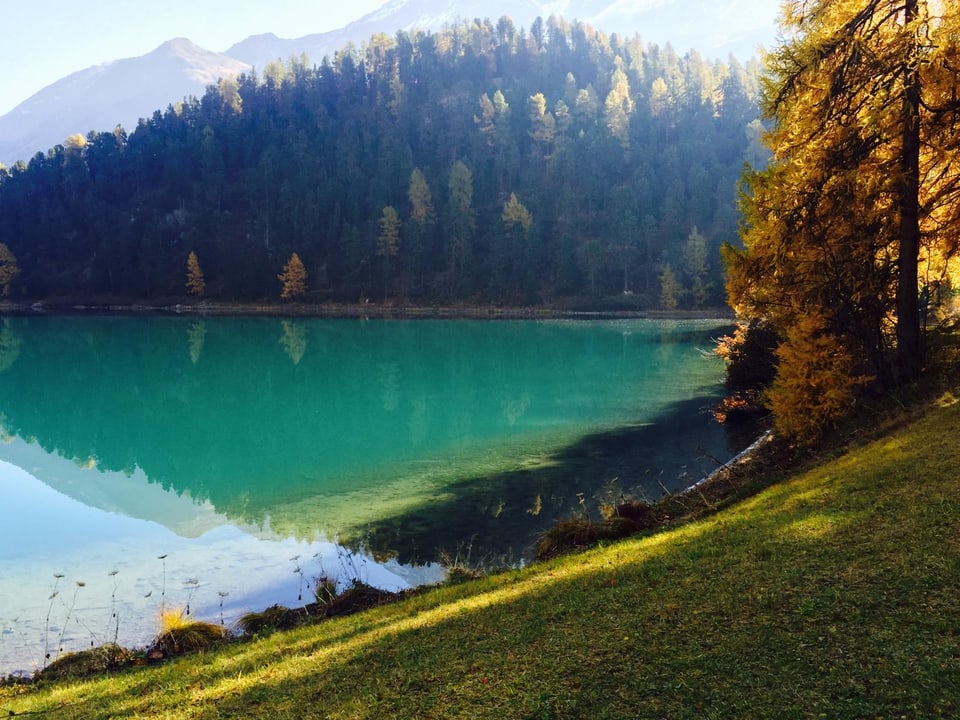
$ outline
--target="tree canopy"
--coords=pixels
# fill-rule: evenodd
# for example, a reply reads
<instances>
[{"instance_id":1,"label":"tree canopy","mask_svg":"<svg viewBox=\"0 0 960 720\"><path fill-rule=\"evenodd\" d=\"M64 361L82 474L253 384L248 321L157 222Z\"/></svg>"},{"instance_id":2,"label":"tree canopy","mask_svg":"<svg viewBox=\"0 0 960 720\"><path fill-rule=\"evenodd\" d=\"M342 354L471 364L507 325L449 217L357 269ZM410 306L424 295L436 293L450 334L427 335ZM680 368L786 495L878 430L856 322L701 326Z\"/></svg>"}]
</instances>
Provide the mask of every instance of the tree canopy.
<instances>
[{"instance_id":1,"label":"tree canopy","mask_svg":"<svg viewBox=\"0 0 960 720\"><path fill-rule=\"evenodd\" d=\"M711 260L696 292L682 293L682 303L722 303L719 245L737 236L736 183L744 161L756 155L758 65L706 60L695 52L684 54L554 17L540 22L538 34L514 28L510 20L461 22L442 31L379 35L359 49L350 46L313 66L302 57L210 86L202 98L188 98L141 120L136 128L88 133L0 173L0 238L16 255L22 272L11 292L21 298L104 296L146 298L184 295L183 267L191 250L202 260L206 296L229 299L275 297L277 273L295 251L322 297L345 300L378 294L389 272L392 292L409 299L543 302L566 297L621 297L626 286L638 306L657 306L663 267L684 268L683 247L695 226ZM398 252L387 264L377 256L384 207L398 213ZM515 194L532 223L503 222L504 208ZM515 269L510 283L496 274L505 265ZM677 273L678 282L692 283L692 274Z\"/></svg>"},{"instance_id":2,"label":"tree canopy","mask_svg":"<svg viewBox=\"0 0 960 720\"><path fill-rule=\"evenodd\" d=\"M867 380L882 388L917 379L925 362L924 328L930 309L921 299L949 291L960 223L957 118L960 85L957 4L920 0L816 0L785 3L782 24L785 41L768 57L762 97L764 113L772 128L766 138L774 159L766 169L748 173L741 205L744 215L743 249L727 249L730 301L745 318L767 321L780 334L779 368L770 399L783 430L808 439L848 411ZM825 415L808 411L817 403L832 409Z\"/></svg>"}]
</instances>

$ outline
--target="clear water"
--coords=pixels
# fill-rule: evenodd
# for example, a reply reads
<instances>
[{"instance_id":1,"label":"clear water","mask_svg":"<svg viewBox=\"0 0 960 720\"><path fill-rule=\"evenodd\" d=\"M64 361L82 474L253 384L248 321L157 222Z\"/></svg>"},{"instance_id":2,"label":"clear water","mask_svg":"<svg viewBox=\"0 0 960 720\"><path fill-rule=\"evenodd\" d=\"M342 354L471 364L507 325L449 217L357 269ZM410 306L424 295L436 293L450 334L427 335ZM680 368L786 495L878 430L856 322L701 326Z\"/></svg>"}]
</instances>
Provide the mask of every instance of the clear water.
<instances>
[{"instance_id":1,"label":"clear water","mask_svg":"<svg viewBox=\"0 0 960 720\"><path fill-rule=\"evenodd\" d=\"M196 616L230 625L245 610L309 601L313 578L325 574L393 589L439 581L442 555L484 564L523 561L536 534L557 518L619 493L651 497L688 485L740 448L702 411L719 392L723 366L704 352L727 327L722 321L403 321L62 317L2 319L0 335L0 673L33 669L62 653L115 639L126 645L144 645L155 631L160 607L189 607Z\"/></svg>"}]
</instances>

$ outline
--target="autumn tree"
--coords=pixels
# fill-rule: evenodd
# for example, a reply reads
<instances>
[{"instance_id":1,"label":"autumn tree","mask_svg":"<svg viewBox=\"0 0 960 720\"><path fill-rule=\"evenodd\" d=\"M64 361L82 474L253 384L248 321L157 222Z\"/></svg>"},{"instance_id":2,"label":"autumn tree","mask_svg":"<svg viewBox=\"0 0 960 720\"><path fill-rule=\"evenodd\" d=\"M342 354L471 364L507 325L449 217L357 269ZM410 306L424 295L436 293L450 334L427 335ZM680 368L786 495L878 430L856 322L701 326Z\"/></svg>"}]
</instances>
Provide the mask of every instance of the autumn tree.
<instances>
[{"instance_id":1,"label":"autumn tree","mask_svg":"<svg viewBox=\"0 0 960 720\"><path fill-rule=\"evenodd\" d=\"M629 139L630 117L634 108L628 78L619 65L613 72L611 80L611 89L604 103L604 123L610 133L620 144L624 149L628 149L630 143Z\"/></svg>"},{"instance_id":2,"label":"autumn tree","mask_svg":"<svg viewBox=\"0 0 960 720\"><path fill-rule=\"evenodd\" d=\"M408 249L405 253L412 273L420 278L429 270L432 230L436 222L436 217L431 190L424 174L418 166L412 172L409 181L407 195L410 205L409 221L405 226L405 234Z\"/></svg>"},{"instance_id":3,"label":"autumn tree","mask_svg":"<svg viewBox=\"0 0 960 720\"><path fill-rule=\"evenodd\" d=\"M282 272L278 277L282 284L281 299L293 299L303 296L306 292L306 284L307 274L304 265L296 252L294 252L284 267Z\"/></svg>"},{"instance_id":4,"label":"autumn tree","mask_svg":"<svg viewBox=\"0 0 960 720\"><path fill-rule=\"evenodd\" d=\"M762 108L772 127L766 138L774 157L766 170L748 174L741 204L745 221L744 250L725 249L729 272L728 295L743 317L767 319L782 337L781 360L795 356L801 347L823 355L808 362L806 382L828 389L828 374L845 387L862 384L849 379L871 376L884 385L916 380L924 363L919 300L919 257L935 246L942 250L937 257L950 258L956 249L958 178L956 137L943 128L956 119L958 82L955 60L956 5L915 0L818 0L785 3L782 24L785 41L769 56ZM794 412L782 393L778 406L781 413ZM798 392L792 400L799 405L811 401ZM835 403L836 413L846 412L851 404ZM933 17L930 7L941 9L945 14ZM849 375L843 382L835 378L841 370ZM815 316L814 325L801 321Z\"/></svg>"},{"instance_id":5,"label":"autumn tree","mask_svg":"<svg viewBox=\"0 0 960 720\"><path fill-rule=\"evenodd\" d=\"M665 310L675 310L678 308L683 289L670 264L664 266L660 274L660 307Z\"/></svg>"},{"instance_id":6,"label":"autumn tree","mask_svg":"<svg viewBox=\"0 0 960 720\"><path fill-rule=\"evenodd\" d=\"M20 273L20 269L13 253L6 244L0 243L0 286L2 286L2 297L9 297L12 282Z\"/></svg>"},{"instance_id":7,"label":"autumn tree","mask_svg":"<svg viewBox=\"0 0 960 720\"><path fill-rule=\"evenodd\" d=\"M531 272L534 259L529 257L531 228L533 224L533 216L513 192L504 204L501 216L503 227L503 245L499 250L497 268L500 279L510 292L515 292L524 274Z\"/></svg>"},{"instance_id":8,"label":"autumn tree","mask_svg":"<svg viewBox=\"0 0 960 720\"><path fill-rule=\"evenodd\" d=\"M206 287L205 280L196 253L191 251L187 260L187 273L186 288L190 294L199 297L204 294Z\"/></svg>"}]
</instances>

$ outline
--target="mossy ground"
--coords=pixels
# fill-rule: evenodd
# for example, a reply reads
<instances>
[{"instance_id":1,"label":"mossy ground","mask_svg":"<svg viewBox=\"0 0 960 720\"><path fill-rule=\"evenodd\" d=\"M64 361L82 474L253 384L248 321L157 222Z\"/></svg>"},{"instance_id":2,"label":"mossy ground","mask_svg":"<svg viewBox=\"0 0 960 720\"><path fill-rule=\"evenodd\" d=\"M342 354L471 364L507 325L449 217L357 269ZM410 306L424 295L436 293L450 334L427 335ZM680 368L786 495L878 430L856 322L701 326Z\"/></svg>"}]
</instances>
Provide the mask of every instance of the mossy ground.
<instances>
[{"instance_id":1,"label":"mossy ground","mask_svg":"<svg viewBox=\"0 0 960 720\"><path fill-rule=\"evenodd\" d=\"M150 667L90 679L0 688L0 715L38 713L57 718L576 718L934 718L960 715L960 478L960 404L948 398L938 407L882 436L687 523L508 572L418 594L402 602Z\"/></svg>"}]
</instances>

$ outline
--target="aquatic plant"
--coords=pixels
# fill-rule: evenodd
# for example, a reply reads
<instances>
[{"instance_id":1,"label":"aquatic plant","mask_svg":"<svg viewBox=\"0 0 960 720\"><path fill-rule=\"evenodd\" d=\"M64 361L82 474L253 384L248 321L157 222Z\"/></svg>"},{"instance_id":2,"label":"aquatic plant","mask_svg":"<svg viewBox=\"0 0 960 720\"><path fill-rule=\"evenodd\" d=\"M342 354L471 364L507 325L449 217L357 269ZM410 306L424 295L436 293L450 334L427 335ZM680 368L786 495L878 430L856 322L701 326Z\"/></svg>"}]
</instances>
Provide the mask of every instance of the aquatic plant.
<instances>
[{"instance_id":1,"label":"aquatic plant","mask_svg":"<svg viewBox=\"0 0 960 720\"><path fill-rule=\"evenodd\" d=\"M44 633L44 667L50 658L49 643L49 635L50 621L54 602L59 594L58 588L60 580L65 576L61 573L54 574L55 582L51 593L49 597L49 603L48 610L46 615Z\"/></svg>"},{"instance_id":2,"label":"aquatic plant","mask_svg":"<svg viewBox=\"0 0 960 720\"><path fill-rule=\"evenodd\" d=\"M165 607L165 596L166 574L166 566L165 561L168 555L164 554L157 557L162 563L162 576L161 599L161 614L163 614Z\"/></svg>"},{"instance_id":3,"label":"aquatic plant","mask_svg":"<svg viewBox=\"0 0 960 720\"><path fill-rule=\"evenodd\" d=\"M188 617L191 613L190 604L195 593L199 586L199 580L195 578L191 578L184 581L184 585L188 588L185 613Z\"/></svg>"},{"instance_id":4,"label":"aquatic plant","mask_svg":"<svg viewBox=\"0 0 960 720\"><path fill-rule=\"evenodd\" d=\"M219 600L220 622L221 626L224 626L224 609L223 605L224 603L224 599L228 596L230 592L218 591Z\"/></svg>"},{"instance_id":5,"label":"aquatic plant","mask_svg":"<svg viewBox=\"0 0 960 720\"><path fill-rule=\"evenodd\" d=\"M290 561L296 563L293 572L299 577L298 594L298 601L302 602L302 593L305 581L304 572L299 562L300 556L297 555L290 558Z\"/></svg>"},{"instance_id":6,"label":"aquatic plant","mask_svg":"<svg viewBox=\"0 0 960 720\"><path fill-rule=\"evenodd\" d=\"M119 632L119 614L117 609L116 596L118 585L117 576L119 572L118 570L114 570L109 573L109 576L113 578L114 583L111 595L111 621L114 631L113 644L116 645L118 640Z\"/></svg>"},{"instance_id":7,"label":"aquatic plant","mask_svg":"<svg viewBox=\"0 0 960 720\"><path fill-rule=\"evenodd\" d=\"M73 613L78 595L81 588L85 587L85 582L79 580L75 582L75 588L70 605L67 609L67 612L62 624L58 642L58 646L56 656L58 659L63 650L63 643L68 623Z\"/></svg>"}]
</instances>

